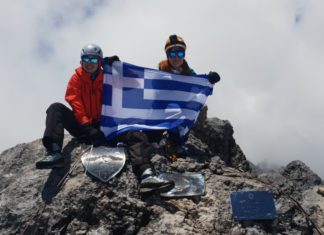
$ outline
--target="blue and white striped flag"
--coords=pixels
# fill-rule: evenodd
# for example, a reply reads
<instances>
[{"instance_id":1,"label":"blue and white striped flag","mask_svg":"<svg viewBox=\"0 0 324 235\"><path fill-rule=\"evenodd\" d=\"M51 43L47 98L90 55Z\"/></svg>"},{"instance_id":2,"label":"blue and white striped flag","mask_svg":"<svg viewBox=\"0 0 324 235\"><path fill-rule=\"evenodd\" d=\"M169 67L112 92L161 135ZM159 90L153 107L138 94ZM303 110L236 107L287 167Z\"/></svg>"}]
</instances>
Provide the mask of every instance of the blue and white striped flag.
<instances>
[{"instance_id":1,"label":"blue and white striped flag","mask_svg":"<svg viewBox=\"0 0 324 235\"><path fill-rule=\"evenodd\" d=\"M105 72L103 88L103 101L101 119L101 129L109 140L120 134L130 130L170 130L178 132L181 137L185 136L188 131L192 128L196 119L208 96L212 94L213 86L209 82L205 75L189 76L178 75L142 67L120 62L114 62L113 67L105 65Z\"/></svg>"}]
</instances>

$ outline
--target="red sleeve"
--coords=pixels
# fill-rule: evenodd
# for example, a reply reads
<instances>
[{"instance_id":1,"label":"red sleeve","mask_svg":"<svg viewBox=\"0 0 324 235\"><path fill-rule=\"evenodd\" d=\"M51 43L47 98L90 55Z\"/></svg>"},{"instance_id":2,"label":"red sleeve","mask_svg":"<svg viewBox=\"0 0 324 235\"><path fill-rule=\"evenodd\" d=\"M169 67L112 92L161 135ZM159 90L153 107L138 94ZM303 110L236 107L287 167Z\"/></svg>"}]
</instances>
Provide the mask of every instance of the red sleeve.
<instances>
[{"instance_id":1,"label":"red sleeve","mask_svg":"<svg viewBox=\"0 0 324 235\"><path fill-rule=\"evenodd\" d=\"M79 124L84 124L90 122L91 120L86 114L84 104L82 101L82 85L79 77L75 74L70 78L69 84L68 82L66 93L65 96L65 100L69 103L72 108L74 114Z\"/></svg>"}]
</instances>

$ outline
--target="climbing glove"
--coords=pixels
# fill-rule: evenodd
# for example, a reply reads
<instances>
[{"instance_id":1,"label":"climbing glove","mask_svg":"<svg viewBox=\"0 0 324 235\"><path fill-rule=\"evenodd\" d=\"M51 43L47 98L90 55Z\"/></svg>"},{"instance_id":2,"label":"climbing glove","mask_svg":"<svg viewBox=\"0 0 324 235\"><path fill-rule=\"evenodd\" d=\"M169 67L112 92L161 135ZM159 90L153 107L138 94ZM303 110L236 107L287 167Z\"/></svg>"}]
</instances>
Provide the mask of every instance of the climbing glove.
<instances>
[{"instance_id":1,"label":"climbing glove","mask_svg":"<svg viewBox=\"0 0 324 235\"><path fill-rule=\"evenodd\" d=\"M103 132L97 128L94 127L92 123L87 123L82 125L81 126L81 130L82 134L86 135L90 140L92 144L96 147L97 146L104 145L106 142L107 141L105 136Z\"/></svg>"},{"instance_id":2,"label":"climbing glove","mask_svg":"<svg viewBox=\"0 0 324 235\"><path fill-rule=\"evenodd\" d=\"M118 61L120 61L119 57L116 55L109 57L104 57L103 59L103 63L105 64L109 64L107 65L112 66L113 62Z\"/></svg>"},{"instance_id":3,"label":"climbing glove","mask_svg":"<svg viewBox=\"0 0 324 235\"><path fill-rule=\"evenodd\" d=\"M216 72L210 71L208 75L208 79L211 84L214 84L220 81L220 77L218 73Z\"/></svg>"}]
</instances>

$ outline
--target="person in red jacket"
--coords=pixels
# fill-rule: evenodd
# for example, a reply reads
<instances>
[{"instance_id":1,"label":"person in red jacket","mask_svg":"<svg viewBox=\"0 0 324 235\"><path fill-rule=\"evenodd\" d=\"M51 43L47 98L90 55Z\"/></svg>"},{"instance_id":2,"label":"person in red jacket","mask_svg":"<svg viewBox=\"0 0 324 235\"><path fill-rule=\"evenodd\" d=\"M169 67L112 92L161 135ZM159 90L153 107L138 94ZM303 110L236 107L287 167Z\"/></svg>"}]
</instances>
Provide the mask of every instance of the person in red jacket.
<instances>
[{"instance_id":1,"label":"person in red jacket","mask_svg":"<svg viewBox=\"0 0 324 235\"><path fill-rule=\"evenodd\" d=\"M79 138L87 144L98 144L106 139L104 135L99 129L101 112L103 81L103 71L102 67L103 59L103 53L100 47L94 44L86 44L81 51L81 65L75 71L68 83L65 98L72 108L72 110L60 103L52 103L47 110L46 127L42 141L44 146L47 150L47 154L46 158L36 163L36 168L41 169L45 169L64 166L64 159L61 152L63 143L65 129L73 136Z\"/></svg>"},{"instance_id":2,"label":"person in red jacket","mask_svg":"<svg viewBox=\"0 0 324 235\"><path fill-rule=\"evenodd\" d=\"M103 71L102 66L104 62L111 66L114 61L119 61L118 56L107 57L103 58L103 54L101 48L94 44L88 44L82 48L81 55L81 65L75 71L69 81L66 92L65 99L70 105L72 110L60 103L51 104L47 110L46 127L42 141L47 151L47 155L45 159L36 162L36 169L46 169L64 166L64 158L62 154L62 149L65 129L73 136L78 138L82 142L96 146L109 143L100 129L100 121L102 102L103 80ZM134 172L137 176L139 180L139 193L150 193L154 191L158 191L162 192L167 191L174 186L174 182L162 179L156 176L153 165L150 160L153 149L151 143L149 143L145 134L137 131L128 131L126 135L112 141L109 144L120 140L127 144L127 151L134 169Z\"/></svg>"}]
</instances>

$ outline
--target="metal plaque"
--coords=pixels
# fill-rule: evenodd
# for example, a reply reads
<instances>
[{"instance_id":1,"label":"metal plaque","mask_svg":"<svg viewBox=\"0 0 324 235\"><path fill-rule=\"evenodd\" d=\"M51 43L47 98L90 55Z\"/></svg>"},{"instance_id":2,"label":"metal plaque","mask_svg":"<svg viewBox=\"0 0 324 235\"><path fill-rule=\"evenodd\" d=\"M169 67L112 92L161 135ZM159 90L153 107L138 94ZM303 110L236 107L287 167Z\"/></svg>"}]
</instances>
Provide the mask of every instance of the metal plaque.
<instances>
[{"instance_id":1,"label":"metal plaque","mask_svg":"<svg viewBox=\"0 0 324 235\"><path fill-rule=\"evenodd\" d=\"M165 197L183 197L196 196L205 195L205 181L203 175L198 173L192 173L186 172L188 173L162 173L158 176L161 178L174 181L175 185L174 188L167 192L159 194L162 196Z\"/></svg>"},{"instance_id":2,"label":"metal plaque","mask_svg":"<svg viewBox=\"0 0 324 235\"><path fill-rule=\"evenodd\" d=\"M124 148L120 147L115 148L100 146L93 149L87 152L82 155L81 160L84 166L89 173L104 182L106 182L119 173L122 169L125 163L126 159Z\"/></svg>"},{"instance_id":3,"label":"metal plaque","mask_svg":"<svg viewBox=\"0 0 324 235\"><path fill-rule=\"evenodd\" d=\"M274 203L273 196L272 192L266 191L245 191L243 192L234 192L231 194L231 198L232 212L234 220L271 220L276 219L277 215Z\"/></svg>"}]
</instances>

